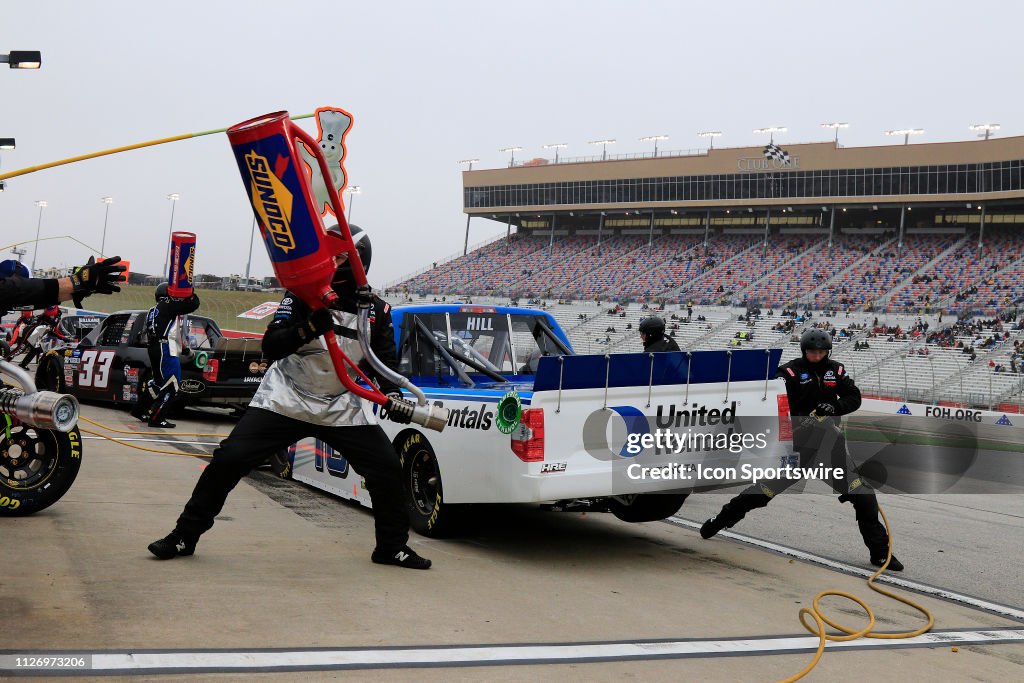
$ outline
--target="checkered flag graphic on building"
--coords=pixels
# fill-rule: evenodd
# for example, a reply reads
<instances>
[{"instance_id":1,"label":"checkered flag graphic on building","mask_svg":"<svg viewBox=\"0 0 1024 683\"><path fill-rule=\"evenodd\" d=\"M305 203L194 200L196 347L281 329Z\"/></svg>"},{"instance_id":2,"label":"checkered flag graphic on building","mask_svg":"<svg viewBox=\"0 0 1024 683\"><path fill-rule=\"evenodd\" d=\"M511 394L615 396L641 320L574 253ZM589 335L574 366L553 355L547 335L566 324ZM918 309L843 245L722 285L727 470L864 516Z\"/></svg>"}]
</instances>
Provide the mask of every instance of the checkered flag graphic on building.
<instances>
[{"instance_id":1,"label":"checkered flag graphic on building","mask_svg":"<svg viewBox=\"0 0 1024 683\"><path fill-rule=\"evenodd\" d=\"M768 159L772 159L780 161L784 165L790 165L791 162L789 154L777 145L773 143L769 143L763 150L763 155Z\"/></svg>"}]
</instances>

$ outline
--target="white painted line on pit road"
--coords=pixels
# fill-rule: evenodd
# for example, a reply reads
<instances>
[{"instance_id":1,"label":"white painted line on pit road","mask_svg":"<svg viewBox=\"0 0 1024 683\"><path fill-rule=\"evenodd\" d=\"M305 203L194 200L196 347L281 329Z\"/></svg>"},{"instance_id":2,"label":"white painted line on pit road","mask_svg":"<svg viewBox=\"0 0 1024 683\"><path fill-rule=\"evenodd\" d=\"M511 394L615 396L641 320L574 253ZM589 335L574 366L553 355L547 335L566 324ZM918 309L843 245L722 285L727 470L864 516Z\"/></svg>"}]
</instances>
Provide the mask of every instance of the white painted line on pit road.
<instances>
[{"instance_id":1,"label":"white painted line on pit road","mask_svg":"<svg viewBox=\"0 0 1024 683\"><path fill-rule=\"evenodd\" d=\"M1024 610L1009 606L958 593L945 589L904 579L887 572L876 579L876 583L900 587L938 598L977 608L988 612L1019 621L1024 621ZM806 561L845 573L867 578L871 576L875 571L848 564L786 546L724 530L717 533L716 538L728 538L786 556ZM703 524L673 516L665 520L668 524L699 530Z\"/></svg>"},{"instance_id":2,"label":"white painted line on pit road","mask_svg":"<svg viewBox=\"0 0 1024 683\"><path fill-rule=\"evenodd\" d=\"M147 438L135 438L137 437L128 438L116 437L118 441L133 442L148 442L165 444L169 445L178 444L198 446L219 446L221 442L198 442L182 441L171 439ZM109 441L113 439L103 436L97 436L83 435L82 439L105 440Z\"/></svg>"},{"instance_id":3,"label":"white painted line on pit road","mask_svg":"<svg viewBox=\"0 0 1024 683\"><path fill-rule=\"evenodd\" d=\"M814 636L781 636L756 638L620 641L556 644L427 646L401 647L216 651L82 652L34 652L31 658L55 660L85 658L82 667L75 670L48 669L48 674L80 675L84 673L110 675L136 674L308 670L369 669L408 667L450 667L598 662L606 661L759 656L815 652L819 641ZM861 639L855 641L827 643L827 650L846 650L932 648L956 645L987 645L1024 642L1024 629L979 629L931 632L909 639L893 640ZM40 675L40 670L29 671L15 666L16 658L26 656L8 651L0 654L0 671L11 674Z\"/></svg>"}]
</instances>

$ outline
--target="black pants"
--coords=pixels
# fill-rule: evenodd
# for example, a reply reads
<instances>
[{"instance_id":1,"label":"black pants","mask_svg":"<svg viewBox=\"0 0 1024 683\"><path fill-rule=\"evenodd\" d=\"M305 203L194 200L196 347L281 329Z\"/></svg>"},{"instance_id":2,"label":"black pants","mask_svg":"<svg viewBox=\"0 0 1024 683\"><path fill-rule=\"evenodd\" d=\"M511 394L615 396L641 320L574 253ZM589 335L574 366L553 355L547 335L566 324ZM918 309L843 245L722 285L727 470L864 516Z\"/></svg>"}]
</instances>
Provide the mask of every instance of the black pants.
<instances>
[{"instance_id":1,"label":"black pants","mask_svg":"<svg viewBox=\"0 0 1024 683\"><path fill-rule=\"evenodd\" d=\"M293 419L268 410L249 407L231 433L213 453L213 458L200 477L191 497L177 521L175 531L187 539L195 539L211 528L229 493L252 468L262 463L273 453L307 437L318 438L340 453L365 480L371 499L375 523L377 548L385 550L400 549L408 542L408 512L399 459L384 431L377 425L325 427Z\"/></svg>"},{"instance_id":2,"label":"black pants","mask_svg":"<svg viewBox=\"0 0 1024 683\"><path fill-rule=\"evenodd\" d=\"M28 346L26 342L28 350L20 364L21 368L26 368L33 361L41 355L42 351L41 346Z\"/></svg>"},{"instance_id":3,"label":"black pants","mask_svg":"<svg viewBox=\"0 0 1024 683\"><path fill-rule=\"evenodd\" d=\"M871 487L858 476L848 453L846 439L842 434L827 426L813 428L820 430L816 437L812 436L813 445L804 444L799 450L800 466L812 468L819 464L832 468L841 468L843 477L829 479L829 484L839 496L839 502L852 502L858 526L864 542L873 557L885 557L888 550L889 537L884 526L879 518L877 498ZM777 495L801 480L794 478L767 481L753 484L724 505L719 515L726 526L731 527L740 521L751 510L764 507Z\"/></svg>"}]
</instances>

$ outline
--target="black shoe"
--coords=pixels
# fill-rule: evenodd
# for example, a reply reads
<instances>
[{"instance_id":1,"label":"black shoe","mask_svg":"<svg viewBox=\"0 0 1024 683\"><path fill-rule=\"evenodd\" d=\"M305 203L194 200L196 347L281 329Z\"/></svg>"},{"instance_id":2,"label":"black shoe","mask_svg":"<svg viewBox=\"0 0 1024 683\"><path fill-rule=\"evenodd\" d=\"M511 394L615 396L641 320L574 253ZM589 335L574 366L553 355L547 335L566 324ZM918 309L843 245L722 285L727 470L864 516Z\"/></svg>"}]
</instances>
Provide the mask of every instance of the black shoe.
<instances>
[{"instance_id":1,"label":"black shoe","mask_svg":"<svg viewBox=\"0 0 1024 683\"><path fill-rule=\"evenodd\" d=\"M152 428L163 428L172 429L176 427L176 424L164 419L157 422L151 421L148 422L148 426Z\"/></svg>"},{"instance_id":2,"label":"black shoe","mask_svg":"<svg viewBox=\"0 0 1024 683\"><path fill-rule=\"evenodd\" d=\"M190 556L194 554L196 546L196 541L189 542L176 532L172 532L165 537L152 543L148 546L148 550L159 559L164 560L172 559L178 556Z\"/></svg>"},{"instance_id":3,"label":"black shoe","mask_svg":"<svg viewBox=\"0 0 1024 683\"><path fill-rule=\"evenodd\" d=\"M892 556L889 563L887 570L888 571L900 572L904 570L904 565L894 556ZM871 557L870 562L874 567L881 567L885 564L886 554Z\"/></svg>"},{"instance_id":4,"label":"black shoe","mask_svg":"<svg viewBox=\"0 0 1024 683\"><path fill-rule=\"evenodd\" d=\"M721 515L706 520L700 530L700 534L703 539L710 539L727 526Z\"/></svg>"},{"instance_id":5,"label":"black shoe","mask_svg":"<svg viewBox=\"0 0 1024 683\"><path fill-rule=\"evenodd\" d=\"M375 563L393 565L406 568L425 570L431 568L431 561L420 556L406 545L401 548L393 551L386 551L379 549L375 550L371 556L371 560Z\"/></svg>"}]
</instances>

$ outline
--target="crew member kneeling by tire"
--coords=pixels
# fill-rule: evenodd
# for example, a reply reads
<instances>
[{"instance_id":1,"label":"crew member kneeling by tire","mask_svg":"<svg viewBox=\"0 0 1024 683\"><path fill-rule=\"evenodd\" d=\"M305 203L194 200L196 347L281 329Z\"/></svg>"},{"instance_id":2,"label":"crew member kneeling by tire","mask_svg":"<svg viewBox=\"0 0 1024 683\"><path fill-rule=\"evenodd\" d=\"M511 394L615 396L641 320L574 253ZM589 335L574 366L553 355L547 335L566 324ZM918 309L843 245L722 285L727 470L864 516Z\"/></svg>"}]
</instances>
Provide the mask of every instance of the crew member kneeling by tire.
<instances>
[{"instance_id":1,"label":"crew member kneeling by tire","mask_svg":"<svg viewBox=\"0 0 1024 683\"><path fill-rule=\"evenodd\" d=\"M386 394L400 389L377 376L362 358L357 336L356 291L352 272L345 252L335 257L336 270L332 286L339 296L341 310L311 309L287 291L263 339L263 355L274 361L253 399L230 435L218 447L203 472L172 533L148 546L150 551L161 560L194 553L199 536L211 528L228 495L242 477L273 454L303 438L315 437L341 453L365 480L371 499L376 531L376 548L371 556L372 562L416 569L428 569L432 564L408 547L409 518L400 461L384 431L366 417L361 399L347 391L338 379L322 335L333 328L346 354L381 385ZM388 367L398 367L389 305L373 294L370 309L371 349ZM365 270L369 269L372 249L366 233L353 224L350 229ZM403 418L394 411L393 420Z\"/></svg>"},{"instance_id":2,"label":"crew member kneeling by tire","mask_svg":"<svg viewBox=\"0 0 1024 683\"><path fill-rule=\"evenodd\" d=\"M884 525L879 519L876 494L862 478L856 477L845 439L837 423L840 416L856 411L861 406L861 394L842 364L828 358L832 345L831 335L820 329L808 329L800 339L802 356L779 367L778 375L785 380L791 417L794 423L794 445L800 455L800 467L811 467L824 462L829 467L839 467L844 476L829 480L833 490L840 494L839 501L853 503L860 532L870 554L870 564L881 568L888 555L889 538ZM774 497L800 480L790 478L754 484L728 502L716 517L707 520L700 529L701 536L708 540L724 528L735 526L751 510L766 506ZM887 568L893 571L903 571L903 564L894 555Z\"/></svg>"}]
</instances>

